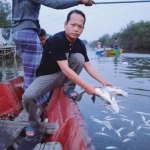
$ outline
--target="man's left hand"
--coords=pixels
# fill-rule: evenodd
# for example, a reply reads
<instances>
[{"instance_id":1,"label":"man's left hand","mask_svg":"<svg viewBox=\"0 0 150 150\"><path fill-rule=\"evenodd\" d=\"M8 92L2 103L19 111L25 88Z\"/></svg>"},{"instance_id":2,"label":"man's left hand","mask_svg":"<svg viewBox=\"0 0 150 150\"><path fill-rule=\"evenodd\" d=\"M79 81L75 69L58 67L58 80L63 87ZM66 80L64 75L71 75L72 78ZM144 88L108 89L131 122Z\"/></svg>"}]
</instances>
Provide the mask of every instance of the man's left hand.
<instances>
[{"instance_id":1,"label":"man's left hand","mask_svg":"<svg viewBox=\"0 0 150 150\"><path fill-rule=\"evenodd\" d=\"M106 81L103 83L103 86L112 86L113 88L113 84Z\"/></svg>"}]
</instances>

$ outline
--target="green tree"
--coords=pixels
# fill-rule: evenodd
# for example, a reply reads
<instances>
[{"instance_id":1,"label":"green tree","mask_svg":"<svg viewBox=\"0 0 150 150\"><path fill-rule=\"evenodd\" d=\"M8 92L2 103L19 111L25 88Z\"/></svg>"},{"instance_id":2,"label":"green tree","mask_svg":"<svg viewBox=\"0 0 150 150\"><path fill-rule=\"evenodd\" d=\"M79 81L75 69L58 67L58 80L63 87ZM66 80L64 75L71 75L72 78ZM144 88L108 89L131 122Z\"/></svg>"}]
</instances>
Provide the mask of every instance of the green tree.
<instances>
[{"instance_id":1,"label":"green tree","mask_svg":"<svg viewBox=\"0 0 150 150\"><path fill-rule=\"evenodd\" d=\"M11 4L9 2L5 1L0 1L0 28L10 28L11 26Z\"/></svg>"},{"instance_id":2,"label":"green tree","mask_svg":"<svg viewBox=\"0 0 150 150\"><path fill-rule=\"evenodd\" d=\"M141 20L142 21L140 21L136 23L133 21L132 21L128 24L127 24L126 28L122 29L121 30L120 32L116 33L115 33L111 36L108 35L110 34L106 34L101 37L97 40L93 41L90 46L93 47L94 44L98 41L100 41L102 44L102 46L111 47L113 47L115 37L116 39L117 37L118 41L119 47L122 47L124 52L133 52L146 53L150 53L150 21L145 21L145 22Z\"/></svg>"},{"instance_id":3,"label":"green tree","mask_svg":"<svg viewBox=\"0 0 150 150\"><path fill-rule=\"evenodd\" d=\"M98 40L93 40L95 41L90 42L89 46L94 48L95 46L96 48Z\"/></svg>"},{"instance_id":4,"label":"green tree","mask_svg":"<svg viewBox=\"0 0 150 150\"><path fill-rule=\"evenodd\" d=\"M99 42L100 41L102 46L109 47L110 47L110 38L109 34L107 34L103 35L103 36L99 38Z\"/></svg>"}]
</instances>

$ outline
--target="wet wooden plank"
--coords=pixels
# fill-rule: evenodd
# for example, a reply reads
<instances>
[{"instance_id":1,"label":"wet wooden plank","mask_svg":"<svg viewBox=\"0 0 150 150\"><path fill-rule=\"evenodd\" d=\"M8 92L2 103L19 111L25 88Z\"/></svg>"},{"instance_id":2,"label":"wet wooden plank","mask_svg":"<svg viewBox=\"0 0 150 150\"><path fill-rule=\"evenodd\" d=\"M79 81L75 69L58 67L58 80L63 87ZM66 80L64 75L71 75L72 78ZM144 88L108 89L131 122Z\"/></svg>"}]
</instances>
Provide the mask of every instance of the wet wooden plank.
<instances>
[{"instance_id":1,"label":"wet wooden plank","mask_svg":"<svg viewBox=\"0 0 150 150\"><path fill-rule=\"evenodd\" d=\"M19 122L24 121L22 122L27 122L28 120L28 115L26 111L24 109L18 116L15 120L16 121L0 120L0 150L6 149L11 146L14 142L15 140L24 128L26 125L27 124L22 124L22 125L17 122ZM40 115L43 111L42 107L41 109L40 107L38 110L38 116L40 116ZM13 124L13 121L15 125L11 125Z\"/></svg>"},{"instance_id":2,"label":"wet wooden plank","mask_svg":"<svg viewBox=\"0 0 150 150\"><path fill-rule=\"evenodd\" d=\"M17 126L13 126L4 124L0 124L0 150L2 150L6 149L13 143L15 139L20 133L23 129L23 127Z\"/></svg>"},{"instance_id":3,"label":"wet wooden plank","mask_svg":"<svg viewBox=\"0 0 150 150\"><path fill-rule=\"evenodd\" d=\"M60 143L58 142L48 142L46 143L40 144L42 143L40 143L35 146L34 150L62 150L62 147Z\"/></svg>"},{"instance_id":4,"label":"wet wooden plank","mask_svg":"<svg viewBox=\"0 0 150 150\"><path fill-rule=\"evenodd\" d=\"M3 121L5 120L0 120L0 125L2 125L6 126L10 128L17 127L24 128L24 127L29 125L29 122L25 121L20 122L18 121L11 121L7 120ZM46 129L50 132L48 133L51 134L58 128L58 124L54 123L46 122L41 122L39 123L41 127L41 128Z\"/></svg>"}]
</instances>

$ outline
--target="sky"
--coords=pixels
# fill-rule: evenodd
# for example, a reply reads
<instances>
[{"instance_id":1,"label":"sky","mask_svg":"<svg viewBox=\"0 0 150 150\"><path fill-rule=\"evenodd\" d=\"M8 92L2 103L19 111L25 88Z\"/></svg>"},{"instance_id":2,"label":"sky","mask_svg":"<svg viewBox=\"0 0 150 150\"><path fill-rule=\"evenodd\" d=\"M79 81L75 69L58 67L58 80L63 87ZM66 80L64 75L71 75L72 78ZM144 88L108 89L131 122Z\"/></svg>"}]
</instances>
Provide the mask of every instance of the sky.
<instances>
[{"instance_id":1,"label":"sky","mask_svg":"<svg viewBox=\"0 0 150 150\"><path fill-rule=\"evenodd\" d=\"M45 29L47 33L51 34L52 35L60 31L64 31L64 23L66 19L67 15L71 10L76 9L82 10L85 13L86 17L85 29L84 30L80 37L80 39L84 39L88 41L98 40L101 36L107 33L111 35L118 32L122 29L126 28L127 24L129 24L132 19L134 22L138 22L142 20L146 21L150 21L150 2L146 2L148 3L134 3L114 4L109 4L105 5L100 4L94 5L90 7L87 7L83 5L79 5L74 7L62 10L57 10L43 6L42 5L39 18L41 26L41 27ZM104 0L95 0L95 2L104 2Z\"/></svg>"},{"instance_id":2,"label":"sky","mask_svg":"<svg viewBox=\"0 0 150 150\"><path fill-rule=\"evenodd\" d=\"M141 21L141 20L146 21L150 21L150 2L145 2L147 3L133 3L113 4L99 4L89 7L82 5L80 5L66 9L58 10L46 7L42 5L40 12L39 19L41 27L45 29L47 33L52 35L56 33L64 30L64 23L69 12L74 9L78 9L84 12L86 16L86 19L85 28L83 32L80 37L80 39L89 41L98 40L102 35L107 34L111 35L118 32L127 27L127 23L128 25L132 19L135 23ZM131 1L129 0L95 0L95 2L104 2L109 1L107 2L114 1ZM8 0L6 1L10 2L13 0Z\"/></svg>"}]
</instances>

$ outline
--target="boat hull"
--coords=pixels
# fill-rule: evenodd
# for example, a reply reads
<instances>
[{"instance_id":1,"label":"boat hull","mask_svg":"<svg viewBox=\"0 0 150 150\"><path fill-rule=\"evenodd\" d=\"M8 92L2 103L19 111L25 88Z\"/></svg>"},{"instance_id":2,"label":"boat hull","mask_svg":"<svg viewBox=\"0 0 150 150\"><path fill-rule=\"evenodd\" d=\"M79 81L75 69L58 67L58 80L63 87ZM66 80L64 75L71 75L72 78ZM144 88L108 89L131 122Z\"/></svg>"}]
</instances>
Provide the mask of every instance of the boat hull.
<instances>
[{"instance_id":1,"label":"boat hull","mask_svg":"<svg viewBox=\"0 0 150 150\"><path fill-rule=\"evenodd\" d=\"M63 148L63 150L95 150L95 148L90 137L85 123L76 103L65 95L63 94L63 90L61 88L54 90L54 91L46 109L45 113L42 115L41 119L43 120L48 117L49 122L54 122L58 124L58 129L51 135L46 135L45 141L43 142L60 142ZM4 83L0 83L0 115L7 114L13 114L17 111L15 110L20 110L22 107L22 97L23 91L21 87L23 82L23 78L22 77L18 77L13 79L12 79ZM10 118L6 118L4 119L8 119Z\"/></svg>"},{"instance_id":2,"label":"boat hull","mask_svg":"<svg viewBox=\"0 0 150 150\"><path fill-rule=\"evenodd\" d=\"M7 80L7 82L1 83L0 84L0 116L5 116L2 114L14 114L19 110L22 108L22 98L23 90L20 88L23 82L23 78L21 77L19 77L11 80Z\"/></svg>"},{"instance_id":3,"label":"boat hull","mask_svg":"<svg viewBox=\"0 0 150 150\"><path fill-rule=\"evenodd\" d=\"M101 48L102 49L99 49L95 48L95 51L97 55L101 55L102 56L106 54L105 50Z\"/></svg>"},{"instance_id":4,"label":"boat hull","mask_svg":"<svg viewBox=\"0 0 150 150\"><path fill-rule=\"evenodd\" d=\"M59 125L58 131L57 129L54 134L48 137L46 141L55 141L60 142L63 146L63 150L77 150L81 149L86 150L93 150L95 149L92 143L92 141L87 130L86 125L80 112L76 103L63 94L63 90L62 89L59 89L55 90L48 106L47 107L46 114L45 112L44 117L49 119L50 122L57 122Z\"/></svg>"},{"instance_id":5,"label":"boat hull","mask_svg":"<svg viewBox=\"0 0 150 150\"><path fill-rule=\"evenodd\" d=\"M109 50L105 53L108 55L118 55L122 53L123 51L123 49L111 49L113 50Z\"/></svg>"}]
</instances>

